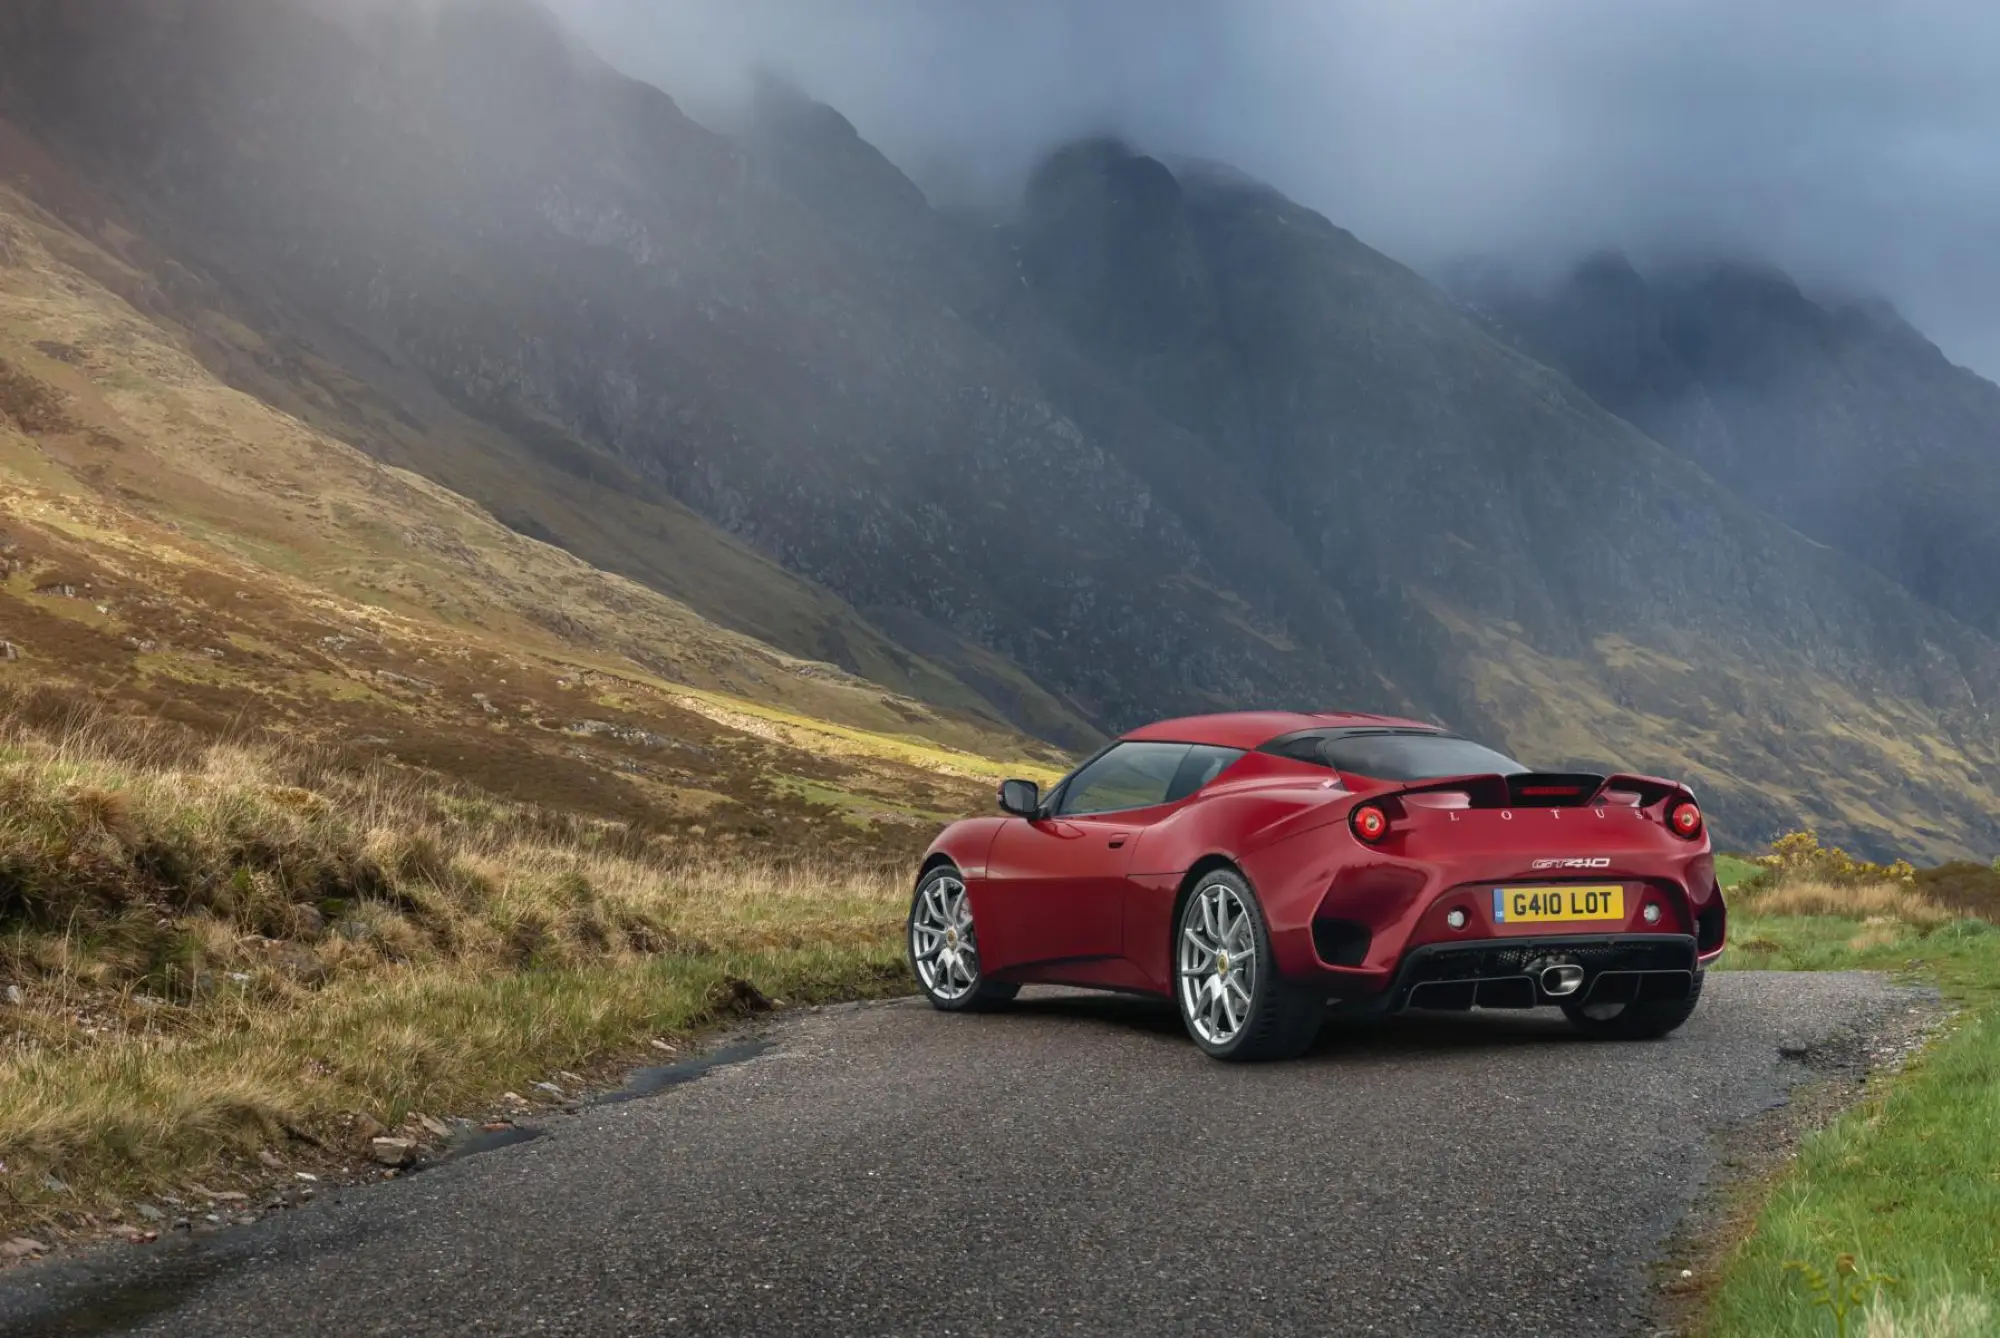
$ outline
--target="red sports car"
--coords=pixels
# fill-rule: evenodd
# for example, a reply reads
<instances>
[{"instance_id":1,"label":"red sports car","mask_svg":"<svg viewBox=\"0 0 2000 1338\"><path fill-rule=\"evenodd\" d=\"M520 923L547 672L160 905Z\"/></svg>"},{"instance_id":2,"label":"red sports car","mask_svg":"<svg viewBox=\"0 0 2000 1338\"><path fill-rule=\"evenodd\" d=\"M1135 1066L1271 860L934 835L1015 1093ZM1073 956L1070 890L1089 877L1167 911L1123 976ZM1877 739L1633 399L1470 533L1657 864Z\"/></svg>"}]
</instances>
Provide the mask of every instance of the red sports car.
<instances>
[{"instance_id":1,"label":"red sports car","mask_svg":"<svg viewBox=\"0 0 2000 1338\"><path fill-rule=\"evenodd\" d=\"M1701 811L1686 786L1645 776L1533 772L1503 754L1430 725L1378 716L1257 712L1169 720L1129 733L1090 758L1043 796L1032 781L1006 780L999 789L1004 817L971 818L948 826L925 855L907 924L910 962L925 993L940 1010L976 1010L1010 1000L1024 982L1060 983L1173 997L1189 1034L1211 1056L1244 1060L1295 1056L1311 1045L1328 1002L1379 1010L1560 1007L1580 1030L1609 1038L1659 1037L1679 1026L1696 1008L1706 968L1724 948L1726 912Z\"/></svg>"}]
</instances>

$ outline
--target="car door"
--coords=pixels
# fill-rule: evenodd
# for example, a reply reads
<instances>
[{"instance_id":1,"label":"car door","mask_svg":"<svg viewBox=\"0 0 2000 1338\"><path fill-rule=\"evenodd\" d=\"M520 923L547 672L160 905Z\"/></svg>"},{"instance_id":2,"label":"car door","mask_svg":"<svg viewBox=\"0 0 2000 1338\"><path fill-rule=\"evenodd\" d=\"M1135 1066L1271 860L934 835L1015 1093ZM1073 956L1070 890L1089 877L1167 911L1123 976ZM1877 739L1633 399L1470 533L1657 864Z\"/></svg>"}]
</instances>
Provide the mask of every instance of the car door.
<instances>
[{"instance_id":1,"label":"car door","mask_svg":"<svg viewBox=\"0 0 2000 1338\"><path fill-rule=\"evenodd\" d=\"M1034 965L1077 965L1068 975L1079 980L1093 977L1088 964L1120 961L1123 953L1124 880L1137 836L1165 798L1190 745L1169 743L1128 742L1117 744L1073 774L1052 795L1046 816L1010 821L1000 829L989 852L978 913L981 965L989 971Z\"/></svg>"}]
</instances>

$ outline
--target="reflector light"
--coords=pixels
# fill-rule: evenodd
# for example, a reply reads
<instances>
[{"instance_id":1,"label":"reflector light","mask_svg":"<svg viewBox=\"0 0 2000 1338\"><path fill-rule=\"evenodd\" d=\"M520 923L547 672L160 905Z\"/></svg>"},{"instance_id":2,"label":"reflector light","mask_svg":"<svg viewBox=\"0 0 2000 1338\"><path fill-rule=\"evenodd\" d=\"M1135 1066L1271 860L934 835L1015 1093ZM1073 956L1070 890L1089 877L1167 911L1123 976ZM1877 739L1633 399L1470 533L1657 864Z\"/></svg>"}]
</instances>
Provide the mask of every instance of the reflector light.
<instances>
[{"instance_id":1,"label":"reflector light","mask_svg":"<svg viewBox=\"0 0 2000 1338\"><path fill-rule=\"evenodd\" d=\"M1388 833L1389 821L1384 811L1373 805L1363 805L1354 810L1351 821L1354 832L1362 841L1372 844L1381 841Z\"/></svg>"},{"instance_id":2,"label":"reflector light","mask_svg":"<svg viewBox=\"0 0 2000 1338\"><path fill-rule=\"evenodd\" d=\"M1562 786L1528 786L1520 789L1519 793L1524 796L1573 796L1581 792L1578 787Z\"/></svg>"},{"instance_id":3,"label":"reflector light","mask_svg":"<svg viewBox=\"0 0 2000 1338\"><path fill-rule=\"evenodd\" d=\"M1691 839L1699 835L1702 828L1702 816L1698 807L1692 801L1682 801L1672 809L1669 819L1670 826L1681 837Z\"/></svg>"}]
</instances>

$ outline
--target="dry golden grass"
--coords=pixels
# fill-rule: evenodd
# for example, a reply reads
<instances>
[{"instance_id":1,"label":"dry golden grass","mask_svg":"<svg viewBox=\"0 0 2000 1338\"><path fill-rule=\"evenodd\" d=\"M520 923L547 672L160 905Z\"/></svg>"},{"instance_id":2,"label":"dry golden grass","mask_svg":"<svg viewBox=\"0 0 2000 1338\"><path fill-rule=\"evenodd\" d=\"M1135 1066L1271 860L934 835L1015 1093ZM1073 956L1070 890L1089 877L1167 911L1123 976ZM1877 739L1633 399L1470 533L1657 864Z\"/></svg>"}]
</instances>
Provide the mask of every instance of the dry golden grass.
<instances>
[{"instance_id":1,"label":"dry golden grass","mask_svg":"<svg viewBox=\"0 0 2000 1338\"><path fill-rule=\"evenodd\" d=\"M1788 878L1772 887L1752 893L1741 901L1740 912L1747 916L1825 916L1864 920L1898 921L1906 925L1924 927L1939 926L1958 918L1953 911L1926 897L1904 882L1884 882L1844 885L1806 878Z\"/></svg>"},{"instance_id":2,"label":"dry golden grass","mask_svg":"<svg viewBox=\"0 0 2000 1338\"><path fill-rule=\"evenodd\" d=\"M1056 754L974 714L981 700L937 666L899 653L848 609L675 506L593 495L590 517L533 505L564 477L443 406L410 414L364 387L293 385L222 347L254 337L216 312L139 310L117 294L143 290L142 259L31 205L9 182L0 197L0 604L17 658L0 665L0 984L22 994L0 1008L0 1220L67 1214L303 1135L332 1140L356 1112L393 1126L405 1112L463 1110L564 1068L581 1071L739 1005L743 981L790 1000L896 988L907 859L934 818L987 800L997 774L1052 775ZM458 487L496 483L533 533L612 534L573 553L526 537L442 483L379 462L421 459ZM55 720L35 695L102 702L179 721L190 734L89 717ZM810 656L822 640L871 679L781 651L700 615L721 605ZM588 564L637 536L637 582ZM203 352L258 380L265 394L218 379ZM312 750L322 743L384 760L365 766ZM1048 717L1067 708L1023 689Z\"/></svg>"},{"instance_id":3,"label":"dry golden grass","mask_svg":"<svg viewBox=\"0 0 2000 1338\"><path fill-rule=\"evenodd\" d=\"M627 828L267 748L196 744L113 720L45 736L17 726L0 741L0 982L22 990L22 1003L0 1008L0 1216L31 1220L101 1202L295 1137L336 1138L336 1119L359 1111L391 1127L412 1110L459 1110L562 1069L581 1069L727 1012L755 990L790 1000L876 991L901 978L898 949L907 871L888 867L730 866ZM70 1185L67 1197L44 1190L49 1173Z\"/></svg>"},{"instance_id":4,"label":"dry golden grass","mask_svg":"<svg viewBox=\"0 0 2000 1338\"><path fill-rule=\"evenodd\" d=\"M1890 946L1904 939L1908 934L1910 926L1902 921L1889 917L1870 917L1859 931L1846 942L1848 950L1859 953Z\"/></svg>"},{"instance_id":5,"label":"dry golden grass","mask_svg":"<svg viewBox=\"0 0 2000 1338\"><path fill-rule=\"evenodd\" d=\"M1946 1292L1915 1306L1899 1306L1886 1302L1877 1302L1865 1315L1860 1330L1860 1338L1988 1338L2000 1329L2000 1317L1996 1317L1994 1307L1983 1297L1973 1292Z\"/></svg>"}]
</instances>

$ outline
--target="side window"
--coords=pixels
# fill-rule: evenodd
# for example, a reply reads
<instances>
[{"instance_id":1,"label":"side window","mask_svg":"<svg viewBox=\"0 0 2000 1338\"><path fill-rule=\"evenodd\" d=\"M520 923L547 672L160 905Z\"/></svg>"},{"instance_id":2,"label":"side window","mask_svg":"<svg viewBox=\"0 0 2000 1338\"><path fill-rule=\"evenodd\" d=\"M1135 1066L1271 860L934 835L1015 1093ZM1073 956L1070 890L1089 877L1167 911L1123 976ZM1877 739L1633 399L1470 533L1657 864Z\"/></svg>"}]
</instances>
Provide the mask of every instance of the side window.
<instances>
[{"instance_id":1,"label":"side window","mask_svg":"<svg viewBox=\"0 0 2000 1338\"><path fill-rule=\"evenodd\" d=\"M1193 745L1182 762L1165 796L1165 802L1173 802L1188 797L1207 784L1244 754L1241 750L1209 745Z\"/></svg>"},{"instance_id":2,"label":"side window","mask_svg":"<svg viewBox=\"0 0 2000 1338\"><path fill-rule=\"evenodd\" d=\"M1163 803L1190 749L1188 744L1133 742L1117 745L1074 776L1064 789L1059 810L1062 815L1081 815L1139 808Z\"/></svg>"}]
</instances>

